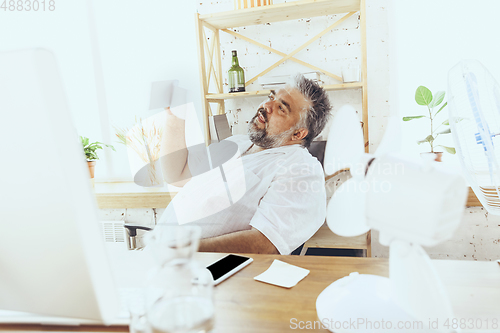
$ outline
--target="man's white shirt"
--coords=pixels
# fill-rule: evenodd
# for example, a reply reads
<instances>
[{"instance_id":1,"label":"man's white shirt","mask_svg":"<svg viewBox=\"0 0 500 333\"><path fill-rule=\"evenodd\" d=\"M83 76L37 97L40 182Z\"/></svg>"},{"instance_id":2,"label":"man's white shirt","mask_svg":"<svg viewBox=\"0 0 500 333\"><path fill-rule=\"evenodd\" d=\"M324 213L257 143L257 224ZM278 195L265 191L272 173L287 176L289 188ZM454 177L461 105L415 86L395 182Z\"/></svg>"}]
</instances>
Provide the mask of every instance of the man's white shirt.
<instances>
[{"instance_id":1,"label":"man's white shirt","mask_svg":"<svg viewBox=\"0 0 500 333\"><path fill-rule=\"evenodd\" d=\"M191 179L173 199L161 217L160 223L175 224L191 223L202 227L202 238L213 237L242 230L257 229L269 239L281 254L289 254L312 236L324 222L326 214L326 195L323 169L319 161L310 154L307 149L297 144L268 149L259 152L241 156L252 144L247 135L236 135L225 139L238 144L238 151L232 159L223 164L222 168L215 168ZM190 169L195 168L196 158L189 154L188 161Z\"/></svg>"}]
</instances>

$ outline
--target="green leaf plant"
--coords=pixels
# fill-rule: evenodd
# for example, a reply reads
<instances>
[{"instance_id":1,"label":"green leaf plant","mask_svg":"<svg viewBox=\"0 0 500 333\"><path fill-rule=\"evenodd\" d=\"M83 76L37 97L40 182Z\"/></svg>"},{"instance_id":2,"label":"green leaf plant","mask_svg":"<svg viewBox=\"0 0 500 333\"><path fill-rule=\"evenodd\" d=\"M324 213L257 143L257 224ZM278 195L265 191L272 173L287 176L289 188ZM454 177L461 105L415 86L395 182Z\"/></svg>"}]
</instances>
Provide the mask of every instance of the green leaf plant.
<instances>
[{"instance_id":1,"label":"green leaf plant","mask_svg":"<svg viewBox=\"0 0 500 333\"><path fill-rule=\"evenodd\" d=\"M445 91L438 91L433 95L431 91L424 86L419 86L416 91L415 96L415 100L418 105L426 106L428 111L428 115L409 116L403 117L403 121L409 121L417 119L426 118L430 120L430 134L425 138L416 142L419 144L429 143L431 150L433 154L436 147L442 147L447 152L454 155L456 152L455 148L442 145L435 145L435 142L438 136L451 133L451 129L449 127L449 120L447 119L437 126L435 126L436 116L447 106L447 102L443 103L445 96ZM444 126L439 132L438 130L443 126ZM437 111L434 110L439 107ZM456 121L462 120L460 119Z\"/></svg>"},{"instance_id":2,"label":"green leaf plant","mask_svg":"<svg viewBox=\"0 0 500 333\"><path fill-rule=\"evenodd\" d=\"M103 149L103 146L110 148L114 151L116 151L114 147L100 142L96 142L90 143L89 139L85 137L80 136L80 138L83 148L87 161L94 161L99 159L97 152L98 149Z\"/></svg>"}]
</instances>

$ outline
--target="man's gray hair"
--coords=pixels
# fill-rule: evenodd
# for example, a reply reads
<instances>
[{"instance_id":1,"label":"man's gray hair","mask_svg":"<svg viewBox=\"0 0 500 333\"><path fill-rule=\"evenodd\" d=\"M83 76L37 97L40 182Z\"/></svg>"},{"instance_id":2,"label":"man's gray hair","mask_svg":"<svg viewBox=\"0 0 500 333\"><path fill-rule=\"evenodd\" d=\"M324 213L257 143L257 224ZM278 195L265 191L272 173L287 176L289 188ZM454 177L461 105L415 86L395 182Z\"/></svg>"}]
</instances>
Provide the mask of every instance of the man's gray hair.
<instances>
[{"instance_id":1,"label":"man's gray hair","mask_svg":"<svg viewBox=\"0 0 500 333\"><path fill-rule=\"evenodd\" d=\"M310 102L310 106L306 112L301 113L301 118L295 128L306 128L308 132L307 136L303 139L302 144L305 147L309 147L312 142L323 130L330 116L331 106L326 91L322 88L315 81L306 78L301 74L296 74L293 79L293 87L299 90L302 95Z\"/></svg>"}]
</instances>

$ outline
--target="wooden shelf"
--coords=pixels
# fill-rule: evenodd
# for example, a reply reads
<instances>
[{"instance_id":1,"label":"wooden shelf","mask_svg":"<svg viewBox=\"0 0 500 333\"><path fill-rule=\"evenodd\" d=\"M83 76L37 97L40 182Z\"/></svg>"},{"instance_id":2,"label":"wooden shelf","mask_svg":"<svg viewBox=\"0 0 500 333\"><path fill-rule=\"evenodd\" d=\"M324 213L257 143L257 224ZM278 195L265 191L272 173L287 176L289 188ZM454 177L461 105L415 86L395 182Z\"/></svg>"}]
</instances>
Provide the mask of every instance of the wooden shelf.
<instances>
[{"instance_id":1,"label":"wooden shelf","mask_svg":"<svg viewBox=\"0 0 500 333\"><path fill-rule=\"evenodd\" d=\"M360 0L301 0L296 1L266 6L242 9L210 14L200 15L200 20L217 29L223 29L235 27L248 26L276 22L334 14L360 11Z\"/></svg>"},{"instance_id":2,"label":"wooden shelf","mask_svg":"<svg viewBox=\"0 0 500 333\"><path fill-rule=\"evenodd\" d=\"M252 91L236 93L228 93L220 94L210 93L206 95L206 99L210 101L214 101L230 99L234 99L269 95L270 90L259 90L255 91ZM356 82L354 83L337 84L329 85L324 85L323 88L328 91L338 90L353 89L359 89L363 87L362 82Z\"/></svg>"},{"instance_id":3,"label":"wooden shelf","mask_svg":"<svg viewBox=\"0 0 500 333\"><path fill-rule=\"evenodd\" d=\"M142 187L132 182L119 182L115 183L95 183L95 193L98 206L100 209L107 208L117 209L128 208L165 208L176 194L178 190L173 189L169 189L165 186L160 188L150 188Z\"/></svg>"},{"instance_id":4,"label":"wooden shelf","mask_svg":"<svg viewBox=\"0 0 500 333\"><path fill-rule=\"evenodd\" d=\"M169 189L167 187L157 188L146 188L139 186L132 182L120 182L116 183L95 183L95 194L99 208L111 208L115 209L126 208L165 208L181 188L173 188ZM470 187L466 206L470 207L482 206ZM338 248L345 248L344 245ZM313 244L309 247L315 247ZM360 237L359 242L362 242Z\"/></svg>"}]
</instances>

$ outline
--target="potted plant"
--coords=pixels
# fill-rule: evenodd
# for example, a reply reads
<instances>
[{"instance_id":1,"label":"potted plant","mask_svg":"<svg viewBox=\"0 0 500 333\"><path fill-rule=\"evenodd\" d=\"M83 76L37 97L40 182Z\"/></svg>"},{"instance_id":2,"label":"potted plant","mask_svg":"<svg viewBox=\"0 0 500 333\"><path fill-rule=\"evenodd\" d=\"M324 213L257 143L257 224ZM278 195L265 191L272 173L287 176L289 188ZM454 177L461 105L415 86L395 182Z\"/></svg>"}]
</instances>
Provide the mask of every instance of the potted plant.
<instances>
[{"instance_id":1,"label":"potted plant","mask_svg":"<svg viewBox=\"0 0 500 333\"><path fill-rule=\"evenodd\" d=\"M449 127L449 120L447 119L443 121L436 126L436 116L447 106L447 102L443 103L445 96L445 91L439 91L434 94L427 88L423 86L419 86L416 91L415 96L415 100L418 105L427 106L428 115L407 116L403 117L403 121L408 121L423 118L427 118L430 123L430 134L422 140L417 141L418 144L428 143L430 146L430 152L421 154L435 154L435 161L441 161L441 159L443 152L435 151L435 147L440 147L450 154L455 154L456 152L455 148L442 145L436 145L436 140L439 136L451 133L451 129ZM437 111L433 111L438 107L440 108ZM441 127L442 129L438 131Z\"/></svg>"},{"instance_id":2,"label":"potted plant","mask_svg":"<svg viewBox=\"0 0 500 333\"><path fill-rule=\"evenodd\" d=\"M80 136L80 138L86 158L88 165L91 179L92 178L94 178L94 174L95 166L96 162L99 158L97 154L97 150L99 149L103 149L103 146L110 148L114 151L116 151L114 147L110 145L104 144L100 142L96 142L90 143L90 142L89 138L84 137Z\"/></svg>"}]
</instances>

